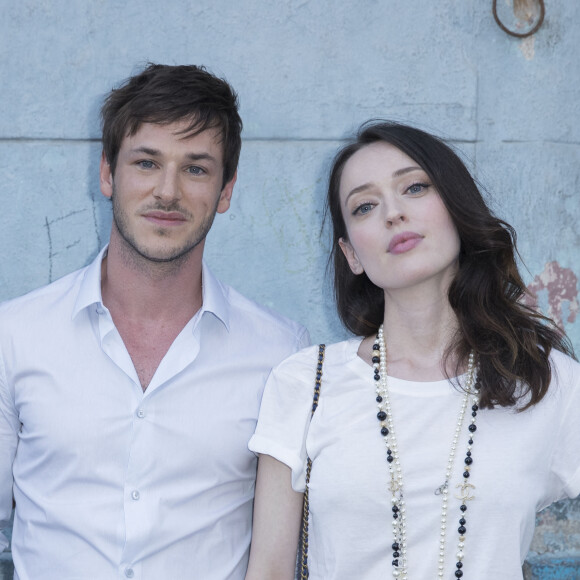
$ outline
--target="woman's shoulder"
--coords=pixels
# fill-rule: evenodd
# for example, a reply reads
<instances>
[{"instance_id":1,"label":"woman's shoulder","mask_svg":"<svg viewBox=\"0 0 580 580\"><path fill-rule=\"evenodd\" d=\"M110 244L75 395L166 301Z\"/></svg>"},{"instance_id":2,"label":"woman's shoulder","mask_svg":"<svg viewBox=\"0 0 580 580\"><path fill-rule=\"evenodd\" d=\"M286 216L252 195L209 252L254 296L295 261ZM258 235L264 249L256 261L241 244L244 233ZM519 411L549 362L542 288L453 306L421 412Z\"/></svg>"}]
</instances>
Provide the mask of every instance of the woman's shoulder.
<instances>
[{"instance_id":1,"label":"woman's shoulder","mask_svg":"<svg viewBox=\"0 0 580 580\"><path fill-rule=\"evenodd\" d=\"M296 378L305 373L311 375L315 371L320 353L320 349L321 345L314 344L299 351L288 357L275 367L273 372L278 375L289 374ZM331 367L347 364L352 360L357 357L358 348L362 339L361 337L355 337L342 341L325 345L323 349L323 370Z\"/></svg>"},{"instance_id":2,"label":"woman's shoulder","mask_svg":"<svg viewBox=\"0 0 580 580\"><path fill-rule=\"evenodd\" d=\"M550 361L552 369L552 383L555 382L562 385L575 385L580 389L580 363L568 355L557 350L553 350L550 354Z\"/></svg>"}]
</instances>

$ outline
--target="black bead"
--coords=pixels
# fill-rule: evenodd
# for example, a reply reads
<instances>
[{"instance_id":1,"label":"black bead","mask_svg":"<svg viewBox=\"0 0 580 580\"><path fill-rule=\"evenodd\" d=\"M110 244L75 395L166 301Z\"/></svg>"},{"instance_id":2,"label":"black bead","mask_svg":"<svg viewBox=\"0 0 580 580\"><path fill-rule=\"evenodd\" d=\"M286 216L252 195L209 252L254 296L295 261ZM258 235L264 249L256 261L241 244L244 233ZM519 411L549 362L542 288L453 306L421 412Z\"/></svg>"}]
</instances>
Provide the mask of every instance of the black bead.
<instances>
[{"instance_id":1,"label":"black bead","mask_svg":"<svg viewBox=\"0 0 580 580\"><path fill-rule=\"evenodd\" d=\"M469 445L473 445L473 440L471 437L468 442Z\"/></svg>"},{"instance_id":2,"label":"black bead","mask_svg":"<svg viewBox=\"0 0 580 580\"><path fill-rule=\"evenodd\" d=\"M477 404L475 404L472 406L472 410L476 412L479 408Z\"/></svg>"},{"instance_id":3,"label":"black bead","mask_svg":"<svg viewBox=\"0 0 580 580\"><path fill-rule=\"evenodd\" d=\"M374 376L374 380L377 381L381 380L380 379L380 375L379 374L375 374Z\"/></svg>"},{"instance_id":4,"label":"black bead","mask_svg":"<svg viewBox=\"0 0 580 580\"><path fill-rule=\"evenodd\" d=\"M387 415L384 411L379 411L377 414L377 418L381 421L383 421L386 419Z\"/></svg>"},{"instance_id":5,"label":"black bead","mask_svg":"<svg viewBox=\"0 0 580 580\"><path fill-rule=\"evenodd\" d=\"M471 457L467 456L464 461L466 465L471 465L473 463L473 459Z\"/></svg>"},{"instance_id":6,"label":"black bead","mask_svg":"<svg viewBox=\"0 0 580 580\"><path fill-rule=\"evenodd\" d=\"M474 424L470 424L468 428L470 432L474 433L477 429L477 426Z\"/></svg>"},{"instance_id":7,"label":"black bead","mask_svg":"<svg viewBox=\"0 0 580 580\"><path fill-rule=\"evenodd\" d=\"M381 430L381 434L384 436L388 435L389 431L387 427L382 427Z\"/></svg>"},{"instance_id":8,"label":"black bead","mask_svg":"<svg viewBox=\"0 0 580 580\"><path fill-rule=\"evenodd\" d=\"M392 511L394 512L398 512L399 510L399 508L395 505L393 506L392 507Z\"/></svg>"},{"instance_id":9,"label":"black bead","mask_svg":"<svg viewBox=\"0 0 580 580\"><path fill-rule=\"evenodd\" d=\"M472 417L476 417L477 416L477 412L473 411L475 412L472 412Z\"/></svg>"},{"instance_id":10,"label":"black bead","mask_svg":"<svg viewBox=\"0 0 580 580\"><path fill-rule=\"evenodd\" d=\"M374 343L376 344L373 344L373 351L379 351L380 348L378 343Z\"/></svg>"},{"instance_id":11,"label":"black bead","mask_svg":"<svg viewBox=\"0 0 580 580\"><path fill-rule=\"evenodd\" d=\"M463 567L463 565L461 561L459 561L456 563L456 567L459 569Z\"/></svg>"},{"instance_id":12,"label":"black bead","mask_svg":"<svg viewBox=\"0 0 580 580\"><path fill-rule=\"evenodd\" d=\"M393 553L393 557L396 558L398 558L400 556L399 552L395 550Z\"/></svg>"},{"instance_id":13,"label":"black bead","mask_svg":"<svg viewBox=\"0 0 580 580\"><path fill-rule=\"evenodd\" d=\"M393 519L396 519L394 520L398 519L398 513L393 513Z\"/></svg>"},{"instance_id":14,"label":"black bead","mask_svg":"<svg viewBox=\"0 0 580 580\"><path fill-rule=\"evenodd\" d=\"M463 513L464 512L467 510L467 506L464 504L463 503L460 507L460 509Z\"/></svg>"},{"instance_id":15,"label":"black bead","mask_svg":"<svg viewBox=\"0 0 580 580\"><path fill-rule=\"evenodd\" d=\"M389 455L388 457L387 455L387 461L390 463L395 459L391 456L393 455Z\"/></svg>"},{"instance_id":16,"label":"black bead","mask_svg":"<svg viewBox=\"0 0 580 580\"><path fill-rule=\"evenodd\" d=\"M455 575L457 578L461 578L463 576L463 572L459 569L455 571Z\"/></svg>"},{"instance_id":17,"label":"black bead","mask_svg":"<svg viewBox=\"0 0 580 580\"><path fill-rule=\"evenodd\" d=\"M378 356L373 356L372 358L372 362L375 363L379 363L380 361L380 357Z\"/></svg>"},{"instance_id":18,"label":"black bead","mask_svg":"<svg viewBox=\"0 0 580 580\"><path fill-rule=\"evenodd\" d=\"M465 525L466 521L465 518L462 517L459 521L460 525L463 525L461 526Z\"/></svg>"},{"instance_id":19,"label":"black bead","mask_svg":"<svg viewBox=\"0 0 580 580\"><path fill-rule=\"evenodd\" d=\"M458 530L459 534L464 535L466 533L466 529L463 525L458 528Z\"/></svg>"},{"instance_id":20,"label":"black bead","mask_svg":"<svg viewBox=\"0 0 580 580\"><path fill-rule=\"evenodd\" d=\"M471 457L472 454L471 451L467 451L466 454L467 456Z\"/></svg>"},{"instance_id":21,"label":"black bead","mask_svg":"<svg viewBox=\"0 0 580 580\"><path fill-rule=\"evenodd\" d=\"M392 545L392 549L396 551L399 550L399 544L396 542L395 541Z\"/></svg>"},{"instance_id":22,"label":"black bead","mask_svg":"<svg viewBox=\"0 0 580 580\"><path fill-rule=\"evenodd\" d=\"M398 559L396 559L392 561L392 565L396 567L398 567L399 564Z\"/></svg>"},{"instance_id":23,"label":"black bead","mask_svg":"<svg viewBox=\"0 0 580 580\"><path fill-rule=\"evenodd\" d=\"M379 403L383 401L383 400L382 396L378 395L376 398L376 401Z\"/></svg>"},{"instance_id":24,"label":"black bead","mask_svg":"<svg viewBox=\"0 0 580 580\"><path fill-rule=\"evenodd\" d=\"M463 477L465 478L469 478L470 474L467 470L463 472Z\"/></svg>"},{"instance_id":25,"label":"black bead","mask_svg":"<svg viewBox=\"0 0 580 580\"><path fill-rule=\"evenodd\" d=\"M320 371L322 370L322 363L318 363L317 366L317 370Z\"/></svg>"}]
</instances>

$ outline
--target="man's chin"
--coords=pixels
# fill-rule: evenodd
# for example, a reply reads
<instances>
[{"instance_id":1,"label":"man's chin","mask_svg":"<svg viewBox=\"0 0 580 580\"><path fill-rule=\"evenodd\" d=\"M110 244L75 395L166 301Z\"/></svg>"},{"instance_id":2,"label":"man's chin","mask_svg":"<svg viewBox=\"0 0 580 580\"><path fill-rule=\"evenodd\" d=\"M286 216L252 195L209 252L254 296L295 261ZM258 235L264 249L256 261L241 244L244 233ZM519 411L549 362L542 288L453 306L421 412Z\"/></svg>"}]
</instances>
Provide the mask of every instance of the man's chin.
<instances>
[{"instance_id":1,"label":"man's chin","mask_svg":"<svg viewBox=\"0 0 580 580\"><path fill-rule=\"evenodd\" d=\"M153 263L164 264L182 261L188 258L195 247L195 245L182 248L169 248L163 249L155 248L137 249L137 253L143 258Z\"/></svg>"}]
</instances>

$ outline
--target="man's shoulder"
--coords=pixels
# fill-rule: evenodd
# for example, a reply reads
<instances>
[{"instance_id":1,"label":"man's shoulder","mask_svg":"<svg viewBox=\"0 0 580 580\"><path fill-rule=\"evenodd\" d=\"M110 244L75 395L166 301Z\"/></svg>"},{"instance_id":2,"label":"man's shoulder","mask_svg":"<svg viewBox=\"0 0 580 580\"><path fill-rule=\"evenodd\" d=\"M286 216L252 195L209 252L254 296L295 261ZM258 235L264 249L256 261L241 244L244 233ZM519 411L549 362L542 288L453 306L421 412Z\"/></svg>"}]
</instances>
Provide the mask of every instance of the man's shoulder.
<instances>
[{"instance_id":1,"label":"man's shoulder","mask_svg":"<svg viewBox=\"0 0 580 580\"><path fill-rule=\"evenodd\" d=\"M250 337L254 333L263 339L276 338L294 341L299 347L307 345L309 341L307 329L301 324L277 312L268 306L259 303L245 296L235 289L228 285L220 282L221 287L229 308L230 325L235 329L239 329Z\"/></svg>"},{"instance_id":2,"label":"man's shoulder","mask_svg":"<svg viewBox=\"0 0 580 580\"><path fill-rule=\"evenodd\" d=\"M293 320L283 315L266 305L257 302L245 296L235 289L230 286L223 284L224 291L230 307L232 316L237 318L242 322L246 324L255 324L261 327L271 327L294 334L300 334L305 330L304 326Z\"/></svg>"},{"instance_id":3,"label":"man's shoulder","mask_svg":"<svg viewBox=\"0 0 580 580\"><path fill-rule=\"evenodd\" d=\"M0 324L8 324L12 318L21 326L25 324L26 320L30 319L38 323L61 307L70 307L71 314L78 291L79 285L87 268L82 268L44 286L38 288L18 297L10 299L0 303Z\"/></svg>"}]
</instances>

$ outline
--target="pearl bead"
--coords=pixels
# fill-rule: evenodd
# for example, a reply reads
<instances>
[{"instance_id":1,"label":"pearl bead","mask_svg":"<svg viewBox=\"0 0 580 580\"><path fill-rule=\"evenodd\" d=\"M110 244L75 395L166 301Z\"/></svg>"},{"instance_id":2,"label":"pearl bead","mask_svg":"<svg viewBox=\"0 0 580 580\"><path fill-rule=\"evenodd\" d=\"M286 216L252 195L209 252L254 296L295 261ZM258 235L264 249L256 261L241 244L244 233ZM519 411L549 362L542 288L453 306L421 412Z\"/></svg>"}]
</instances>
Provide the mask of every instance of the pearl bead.
<instances>
[{"instance_id":1,"label":"pearl bead","mask_svg":"<svg viewBox=\"0 0 580 580\"><path fill-rule=\"evenodd\" d=\"M397 490L390 493L392 505L398 507L397 518L392 521L394 538L393 546L397 546L397 561L393 565L393 577L408 580L406 564L406 555L407 545L405 503L403 496L403 479L396 434L392 419L391 404L389 400L387 362L387 351L384 338L384 329L381 324L377 333L376 348L373 344L373 375L373 382L376 391L379 414L387 413L385 419L381 424L383 428L388 428L388 434L383 436L387 448L390 452L388 456L389 490ZM445 484L439 488L438 495L441 495L441 510L438 573L437 577L443 579L445 575L445 555L448 489L453 469L459 439L464 423L465 413L471 396L472 407L480 401L477 392L470 392L474 382L475 355L471 353L468 360L467 371L467 379L458 417L450 448L450 452L445 473ZM476 431L474 411L470 428L471 434L468 448L470 452L473 437ZM464 536L459 536L459 554L463 557L463 544ZM469 472L469 465L464 468Z\"/></svg>"}]
</instances>

